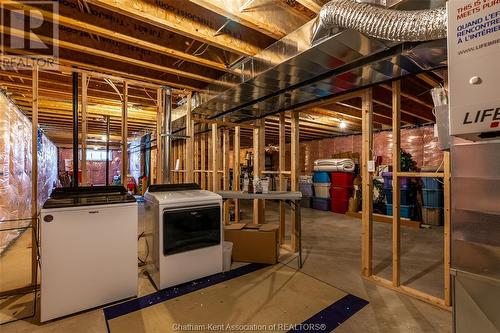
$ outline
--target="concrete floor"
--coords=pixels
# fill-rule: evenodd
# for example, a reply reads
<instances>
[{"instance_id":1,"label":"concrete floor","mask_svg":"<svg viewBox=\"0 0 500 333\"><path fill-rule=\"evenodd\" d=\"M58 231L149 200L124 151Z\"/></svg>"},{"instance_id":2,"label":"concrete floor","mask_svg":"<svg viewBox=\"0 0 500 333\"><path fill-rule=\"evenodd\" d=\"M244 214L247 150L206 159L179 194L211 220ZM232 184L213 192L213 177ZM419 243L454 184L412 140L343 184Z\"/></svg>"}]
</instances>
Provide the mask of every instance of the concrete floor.
<instances>
[{"instance_id":1,"label":"concrete floor","mask_svg":"<svg viewBox=\"0 0 500 333\"><path fill-rule=\"evenodd\" d=\"M451 332L451 313L369 282L360 277L360 268L361 220L342 215L308 209L302 209L304 264L302 272L346 292L368 300L371 303L334 331L336 332ZM437 296L442 296L443 282L442 253L442 228L418 229L402 227L402 281L412 287ZM33 319L24 320L0 326L1 333L20 332L106 332L102 309L95 309L41 325ZM390 279L391 269L391 228L390 224L374 223L374 251L373 266L376 274ZM10 311L11 307L21 308L29 306L29 302L21 301L17 302L12 300L0 301L0 313ZM266 220L275 224L278 220L278 205L274 203L266 203ZM140 271L139 288L139 296L150 293L155 290ZM289 256L283 256L282 262L292 268L297 268L297 261ZM244 217L250 217L250 206L244 206ZM5 257L0 258L0 267Z\"/></svg>"}]
</instances>

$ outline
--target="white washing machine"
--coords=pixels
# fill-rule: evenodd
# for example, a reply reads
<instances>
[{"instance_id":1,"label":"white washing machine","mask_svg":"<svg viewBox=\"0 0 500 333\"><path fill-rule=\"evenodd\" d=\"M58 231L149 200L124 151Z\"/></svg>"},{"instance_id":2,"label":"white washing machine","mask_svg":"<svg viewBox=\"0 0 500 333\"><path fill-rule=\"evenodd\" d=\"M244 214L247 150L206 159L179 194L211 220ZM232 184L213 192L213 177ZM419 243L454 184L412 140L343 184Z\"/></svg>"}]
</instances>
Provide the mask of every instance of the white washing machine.
<instances>
[{"instance_id":1,"label":"white washing machine","mask_svg":"<svg viewBox=\"0 0 500 333\"><path fill-rule=\"evenodd\" d=\"M41 212L40 229L41 292L41 322L53 319L127 298L137 296L138 283L137 244L138 209L136 200L122 186L111 186L107 187L81 187L76 189L64 188L55 190L45 204Z\"/></svg>"},{"instance_id":2,"label":"white washing machine","mask_svg":"<svg viewBox=\"0 0 500 333\"><path fill-rule=\"evenodd\" d=\"M148 270L153 281L159 290L214 274L222 272L223 268L223 256L222 241L223 237L222 216L222 197L215 193L201 189L195 184L175 184L173 185L151 185L145 195L146 204L145 208L151 224L149 229L153 236L152 257L152 264Z\"/></svg>"}]
</instances>

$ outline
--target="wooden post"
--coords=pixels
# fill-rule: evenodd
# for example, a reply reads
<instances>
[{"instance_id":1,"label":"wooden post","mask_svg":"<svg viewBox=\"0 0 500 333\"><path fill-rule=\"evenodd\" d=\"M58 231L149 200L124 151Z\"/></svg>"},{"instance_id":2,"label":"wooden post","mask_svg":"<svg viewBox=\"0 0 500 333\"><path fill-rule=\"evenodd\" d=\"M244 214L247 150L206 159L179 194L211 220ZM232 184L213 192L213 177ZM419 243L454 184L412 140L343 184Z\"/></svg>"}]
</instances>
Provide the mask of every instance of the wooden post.
<instances>
[{"instance_id":1,"label":"wooden post","mask_svg":"<svg viewBox=\"0 0 500 333\"><path fill-rule=\"evenodd\" d=\"M292 111L291 114L291 191L299 191L299 176L300 172L299 167L300 156L299 143L299 126L300 112L296 111ZM291 214L291 247L294 252L298 251L299 245L299 237L298 233L300 221L297 220L296 214Z\"/></svg>"},{"instance_id":2,"label":"wooden post","mask_svg":"<svg viewBox=\"0 0 500 333\"><path fill-rule=\"evenodd\" d=\"M285 113L283 112L279 114L279 191L286 191L286 179L283 173L286 168L286 137L285 124L286 126L285 117ZM280 202L279 207L280 231L280 244L284 244L285 240L286 226L286 210L285 203Z\"/></svg>"},{"instance_id":3,"label":"wooden post","mask_svg":"<svg viewBox=\"0 0 500 333\"><path fill-rule=\"evenodd\" d=\"M256 127L253 132L253 171L254 177L262 178L262 171L264 170L265 158L264 144L265 140L265 124L264 119L260 119L256 121ZM263 200L255 199L253 202L253 224L261 224L265 222L264 211L264 205Z\"/></svg>"},{"instance_id":4,"label":"wooden post","mask_svg":"<svg viewBox=\"0 0 500 333\"><path fill-rule=\"evenodd\" d=\"M372 173L368 171L368 161L372 160L373 134L373 116L372 89L370 88L365 90L362 96L362 183L362 275L366 277L372 276L372 252L373 248L372 243L373 239L373 209L372 205L373 201L373 192Z\"/></svg>"},{"instance_id":5,"label":"wooden post","mask_svg":"<svg viewBox=\"0 0 500 333\"><path fill-rule=\"evenodd\" d=\"M446 306L452 306L451 287L451 276L450 272L451 262L451 210L450 187L451 176L450 153L448 152L444 152L444 176L443 180L444 184L444 250L444 300Z\"/></svg>"},{"instance_id":6,"label":"wooden post","mask_svg":"<svg viewBox=\"0 0 500 333\"><path fill-rule=\"evenodd\" d=\"M207 146L208 154L208 170L213 169L213 146L214 144L212 135L207 134L208 148ZM207 172L207 186L209 191L213 191L213 172L214 171L210 172L211 171Z\"/></svg>"},{"instance_id":7,"label":"wooden post","mask_svg":"<svg viewBox=\"0 0 500 333\"><path fill-rule=\"evenodd\" d=\"M401 97L400 99L401 84L399 80L392 82L392 135L393 139L392 156L392 162L393 176L392 180L393 202L392 233L392 280L393 286L398 287L400 284L400 250L401 246L400 235L400 227L401 223L400 216L400 179L397 175L400 170L400 115Z\"/></svg>"},{"instance_id":8,"label":"wooden post","mask_svg":"<svg viewBox=\"0 0 500 333\"><path fill-rule=\"evenodd\" d=\"M200 172L201 178L201 188L204 189L208 189L207 184L206 163L206 146L207 142L206 138L207 136L205 133L200 135L202 137L200 138L201 142L200 152L201 158L201 174Z\"/></svg>"},{"instance_id":9,"label":"wooden post","mask_svg":"<svg viewBox=\"0 0 500 333\"><path fill-rule=\"evenodd\" d=\"M193 174L193 179L194 183L199 184L200 184L199 178L200 174L199 172L200 168L199 163L199 135L197 138L194 134L194 122L193 124L193 139L194 143L193 162L193 169L194 167Z\"/></svg>"},{"instance_id":10,"label":"wooden post","mask_svg":"<svg viewBox=\"0 0 500 333\"><path fill-rule=\"evenodd\" d=\"M37 286L37 254L38 250L36 245L37 243L36 236L38 233L38 226L37 222L38 216L38 118L39 96L39 71L37 66L35 66L32 71L32 148L31 146L32 153L31 182L32 180L31 203L32 227L32 242L31 246L32 260L32 285Z\"/></svg>"},{"instance_id":11,"label":"wooden post","mask_svg":"<svg viewBox=\"0 0 500 333\"><path fill-rule=\"evenodd\" d=\"M240 163L240 127L236 125L235 129L233 149L234 149L233 173L233 191L240 191L240 178L241 174ZM235 222L239 224L240 218L239 214L240 210L240 200L236 199L234 202Z\"/></svg>"},{"instance_id":12,"label":"wooden post","mask_svg":"<svg viewBox=\"0 0 500 333\"><path fill-rule=\"evenodd\" d=\"M230 149L230 132L228 128L223 131L223 161L222 165L223 171L223 189L227 192L230 188L230 171L229 167ZM227 199L224 205L224 222L229 225L230 222L230 203Z\"/></svg>"},{"instance_id":13,"label":"wooden post","mask_svg":"<svg viewBox=\"0 0 500 333\"><path fill-rule=\"evenodd\" d=\"M82 89L81 111L82 121L81 147L82 154L81 161L82 182L83 187L84 186L88 185L87 166L86 156L87 146L87 116L88 100L88 96L87 92L88 86L87 73L81 73Z\"/></svg>"},{"instance_id":14,"label":"wooden post","mask_svg":"<svg viewBox=\"0 0 500 333\"><path fill-rule=\"evenodd\" d=\"M218 127L216 123L213 123L212 126L212 184L213 182L212 191L216 193L219 189L219 178L218 169L219 171L218 154L219 142Z\"/></svg>"},{"instance_id":15,"label":"wooden post","mask_svg":"<svg viewBox=\"0 0 500 333\"><path fill-rule=\"evenodd\" d=\"M160 184L163 183L162 161L163 157L162 150L163 147L161 134L163 129L162 124L163 119L162 114L163 107L162 104L162 91L160 87L157 91L157 112L156 135L156 144L157 150L156 169L156 184Z\"/></svg>"},{"instance_id":16,"label":"wooden post","mask_svg":"<svg viewBox=\"0 0 500 333\"><path fill-rule=\"evenodd\" d=\"M127 148L128 142L127 144L128 136L128 82L124 80L123 85L123 93L122 116L122 169L121 171L122 175L121 177L123 185L126 185L126 180L128 173L129 168L128 167L128 155Z\"/></svg>"}]
</instances>

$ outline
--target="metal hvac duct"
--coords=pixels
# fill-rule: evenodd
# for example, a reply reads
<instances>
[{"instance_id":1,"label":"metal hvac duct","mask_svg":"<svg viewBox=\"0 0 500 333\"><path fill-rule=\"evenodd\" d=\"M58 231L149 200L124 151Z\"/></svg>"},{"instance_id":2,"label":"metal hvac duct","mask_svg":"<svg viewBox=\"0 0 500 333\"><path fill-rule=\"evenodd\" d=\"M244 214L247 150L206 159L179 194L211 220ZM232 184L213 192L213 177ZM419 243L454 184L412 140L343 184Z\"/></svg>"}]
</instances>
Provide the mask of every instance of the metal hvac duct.
<instances>
[{"instance_id":1,"label":"metal hvac duct","mask_svg":"<svg viewBox=\"0 0 500 333\"><path fill-rule=\"evenodd\" d=\"M163 177L163 184L170 184L170 154L171 150L172 128L172 88L165 86L160 87L162 91L163 109L163 113L164 117L163 122L163 159L162 163Z\"/></svg>"},{"instance_id":2,"label":"metal hvac duct","mask_svg":"<svg viewBox=\"0 0 500 333\"><path fill-rule=\"evenodd\" d=\"M358 31L368 36L390 41L399 42L419 42L432 40L443 39L447 37L447 14L446 7L441 7L433 9L417 10L399 10L389 9L362 1L346 0L332 0L323 6L319 13L317 21L314 28L313 42L318 35L323 35L325 31L338 31L342 29L350 29Z\"/></svg>"}]
</instances>

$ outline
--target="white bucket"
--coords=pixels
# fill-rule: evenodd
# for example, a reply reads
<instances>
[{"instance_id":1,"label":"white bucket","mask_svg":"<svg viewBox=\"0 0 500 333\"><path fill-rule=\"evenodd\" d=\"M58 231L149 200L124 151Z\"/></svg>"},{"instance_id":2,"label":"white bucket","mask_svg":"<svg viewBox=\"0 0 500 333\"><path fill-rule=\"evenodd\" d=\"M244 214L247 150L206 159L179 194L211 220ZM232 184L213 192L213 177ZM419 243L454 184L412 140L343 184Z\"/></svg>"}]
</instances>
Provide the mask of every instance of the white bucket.
<instances>
[{"instance_id":1,"label":"white bucket","mask_svg":"<svg viewBox=\"0 0 500 333\"><path fill-rule=\"evenodd\" d=\"M232 257L232 253L233 243L231 242L224 241L223 244L223 271L226 272L230 270L231 268Z\"/></svg>"},{"instance_id":2,"label":"white bucket","mask_svg":"<svg viewBox=\"0 0 500 333\"><path fill-rule=\"evenodd\" d=\"M330 183L314 183L314 196L318 198L330 198Z\"/></svg>"}]
</instances>

